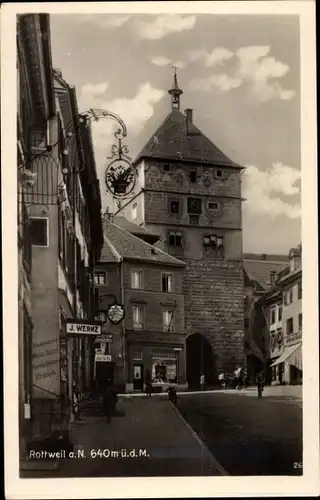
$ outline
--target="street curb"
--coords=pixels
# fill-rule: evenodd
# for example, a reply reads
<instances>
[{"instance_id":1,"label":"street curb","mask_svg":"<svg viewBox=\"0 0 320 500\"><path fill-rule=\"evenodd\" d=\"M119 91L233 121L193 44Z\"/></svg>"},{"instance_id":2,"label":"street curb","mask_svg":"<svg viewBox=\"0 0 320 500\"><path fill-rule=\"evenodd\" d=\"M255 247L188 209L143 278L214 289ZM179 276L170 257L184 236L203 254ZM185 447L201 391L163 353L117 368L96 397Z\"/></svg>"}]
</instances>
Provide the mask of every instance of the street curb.
<instances>
[{"instance_id":1,"label":"street curb","mask_svg":"<svg viewBox=\"0 0 320 500\"><path fill-rule=\"evenodd\" d=\"M185 426L186 426L193 437L197 442L202 449L203 450L210 456L215 466L217 471L222 475L228 476L229 474L220 463L214 456L198 435L184 418L177 407L171 402L170 402L172 406Z\"/></svg>"}]
</instances>

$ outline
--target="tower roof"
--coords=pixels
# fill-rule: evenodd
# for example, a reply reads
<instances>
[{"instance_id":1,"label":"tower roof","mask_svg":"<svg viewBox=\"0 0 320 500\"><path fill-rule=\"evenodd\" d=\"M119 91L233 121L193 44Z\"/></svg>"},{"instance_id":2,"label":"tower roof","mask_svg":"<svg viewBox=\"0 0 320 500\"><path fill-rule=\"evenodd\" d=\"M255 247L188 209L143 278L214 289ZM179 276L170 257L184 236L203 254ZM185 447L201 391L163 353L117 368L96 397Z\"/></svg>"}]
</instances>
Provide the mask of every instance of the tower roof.
<instances>
[{"instance_id":1,"label":"tower roof","mask_svg":"<svg viewBox=\"0 0 320 500\"><path fill-rule=\"evenodd\" d=\"M173 109L171 112L153 135L136 158L135 163L145 158L154 158L166 160L186 161L204 163L219 166L223 166L235 168L244 168L231 160L193 124L192 120L182 113L177 109Z\"/></svg>"}]
</instances>

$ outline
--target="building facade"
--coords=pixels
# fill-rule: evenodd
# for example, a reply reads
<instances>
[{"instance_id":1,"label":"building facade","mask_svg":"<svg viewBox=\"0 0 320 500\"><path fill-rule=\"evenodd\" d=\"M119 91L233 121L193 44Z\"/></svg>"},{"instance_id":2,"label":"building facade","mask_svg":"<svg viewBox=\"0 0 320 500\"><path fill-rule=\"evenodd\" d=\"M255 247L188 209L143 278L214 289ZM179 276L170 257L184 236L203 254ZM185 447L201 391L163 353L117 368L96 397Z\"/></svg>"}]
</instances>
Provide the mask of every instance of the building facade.
<instances>
[{"instance_id":1,"label":"building facade","mask_svg":"<svg viewBox=\"0 0 320 500\"><path fill-rule=\"evenodd\" d=\"M18 230L18 283L19 367L19 439L21 456L25 456L28 442L32 434L32 424L31 411L33 388L32 367L35 320L33 313L32 280L33 273L32 222L30 218L31 205L27 195L27 188L34 183L34 175L32 165L32 157L39 133L46 134L48 124L56 114L51 71L51 55L49 33L49 20L47 15L32 14L18 16L17 21L17 156Z\"/></svg>"},{"instance_id":2,"label":"building facade","mask_svg":"<svg viewBox=\"0 0 320 500\"><path fill-rule=\"evenodd\" d=\"M152 234L120 218L115 218L115 221L105 220L105 241L100 261L95 268L95 278L97 293L97 319L104 321L103 333L112 337L112 342L107 344L106 353L110 355L110 365L100 363L99 368L96 362L96 372L101 371L103 381L108 376L113 378L115 385L121 389L142 391L148 372L152 380L154 388L161 387L167 383L185 384L186 378L185 356L184 294L182 286L184 263L146 242L155 239ZM108 308L115 303L123 305L125 313L124 320L117 326L107 319Z\"/></svg>"},{"instance_id":3,"label":"building facade","mask_svg":"<svg viewBox=\"0 0 320 500\"><path fill-rule=\"evenodd\" d=\"M139 180L138 193L116 213L160 236L159 242L154 246L185 262L182 283L183 288L185 324L187 339L187 378L190 385L198 385L202 371L209 385L217 382L219 373L233 370L244 363L243 299L244 291L242 253L241 176L242 168L224 155L194 124L192 110L188 109L183 115L180 111L180 98L182 93L175 75L173 85L169 92L172 100L172 111L148 142L135 161Z\"/></svg>"},{"instance_id":4,"label":"building facade","mask_svg":"<svg viewBox=\"0 0 320 500\"><path fill-rule=\"evenodd\" d=\"M27 436L23 427L28 426L28 446L39 446L47 439L53 441L68 433L69 424L73 417L75 395L79 398L85 389L90 386L91 372L90 346L87 339L66 338L65 319L89 319L94 317L93 266L99 255L102 246L101 203L91 138L89 129L79 124L75 92L52 67L50 44L49 15L26 15L18 18L18 66L20 105L18 109L18 170L19 232L23 228L20 256L20 276L19 291L23 290L23 302L19 301L19 315L24 315L20 322L23 327L19 332L20 344L20 373L22 425L20 429L21 436Z\"/></svg>"},{"instance_id":5,"label":"building facade","mask_svg":"<svg viewBox=\"0 0 320 500\"><path fill-rule=\"evenodd\" d=\"M282 352L280 356L275 359L272 364L273 374L273 379L275 382L291 384L301 384L303 372L302 361L302 332L303 326L302 303L302 265L301 261L302 255L302 248L301 244L299 246L290 250L289 257L289 265L277 276L276 286L282 299L282 305L278 304L278 319L279 317L279 306L281 311L281 316L283 336ZM273 338L271 331L271 345L273 346L275 342Z\"/></svg>"},{"instance_id":6,"label":"building facade","mask_svg":"<svg viewBox=\"0 0 320 500\"><path fill-rule=\"evenodd\" d=\"M245 286L244 301L244 320L246 364L250 383L254 383L257 374L263 369L265 372L267 382L271 381L270 372L268 368L270 364L269 331L272 321L272 331L277 331L281 337L281 332L279 331L277 302L280 298L275 294L274 287L279 272L285 269L288 263L288 257L285 255L254 254L244 253L244 282ZM269 309L274 307L277 311L277 316ZM280 300L282 304L282 296Z\"/></svg>"}]
</instances>

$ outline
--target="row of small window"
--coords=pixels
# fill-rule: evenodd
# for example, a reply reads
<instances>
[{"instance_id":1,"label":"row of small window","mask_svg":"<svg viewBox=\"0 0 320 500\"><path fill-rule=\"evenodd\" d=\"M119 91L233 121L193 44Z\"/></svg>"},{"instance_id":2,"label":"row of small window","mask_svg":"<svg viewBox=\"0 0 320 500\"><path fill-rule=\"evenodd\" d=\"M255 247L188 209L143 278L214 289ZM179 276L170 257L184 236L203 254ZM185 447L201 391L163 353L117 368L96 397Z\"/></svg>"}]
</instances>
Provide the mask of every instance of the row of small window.
<instances>
[{"instance_id":1,"label":"row of small window","mask_svg":"<svg viewBox=\"0 0 320 500\"><path fill-rule=\"evenodd\" d=\"M211 247L217 249L223 248L224 246L224 239L222 236L218 236L213 234L209 235L204 235L203 238L203 245L206 247ZM169 233L168 242L169 246L181 247L182 249L183 245L183 241L182 234L183 233L179 232L170 231Z\"/></svg>"},{"instance_id":2,"label":"row of small window","mask_svg":"<svg viewBox=\"0 0 320 500\"><path fill-rule=\"evenodd\" d=\"M133 270L131 273L131 288L143 290L143 270ZM163 293L172 292L173 288L173 275L168 273L162 273L161 278L161 289ZM94 280L96 285L107 285L107 272L99 271L94 274Z\"/></svg>"},{"instance_id":3,"label":"row of small window","mask_svg":"<svg viewBox=\"0 0 320 500\"><path fill-rule=\"evenodd\" d=\"M134 330L143 330L145 325L145 308L143 304L136 304L132 306L132 324ZM174 331L174 309L171 307L164 307L162 313L162 327L164 332L171 333Z\"/></svg>"},{"instance_id":4,"label":"row of small window","mask_svg":"<svg viewBox=\"0 0 320 500\"><path fill-rule=\"evenodd\" d=\"M283 298L285 306L286 305L290 305L294 300L294 293L296 289L297 291L297 300L303 299L302 298L302 282L299 282L298 285L292 287L285 291L284 294Z\"/></svg>"},{"instance_id":5,"label":"row of small window","mask_svg":"<svg viewBox=\"0 0 320 500\"><path fill-rule=\"evenodd\" d=\"M188 198L187 203L187 209L189 214L202 214L202 199L198 198ZM181 214L183 210L182 209L182 204L180 200L171 200L169 204L169 210L171 214ZM219 210L220 206L219 202L215 202L209 201L211 202L207 202L207 209L215 211Z\"/></svg>"},{"instance_id":6,"label":"row of small window","mask_svg":"<svg viewBox=\"0 0 320 500\"><path fill-rule=\"evenodd\" d=\"M192 183L196 183L198 179L198 175L197 170L192 170L190 173L190 182ZM219 169L215 170L215 177L219 178L223 178L224 174L223 170ZM164 164L164 171L169 171L170 169L170 164Z\"/></svg>"}]
</instances>

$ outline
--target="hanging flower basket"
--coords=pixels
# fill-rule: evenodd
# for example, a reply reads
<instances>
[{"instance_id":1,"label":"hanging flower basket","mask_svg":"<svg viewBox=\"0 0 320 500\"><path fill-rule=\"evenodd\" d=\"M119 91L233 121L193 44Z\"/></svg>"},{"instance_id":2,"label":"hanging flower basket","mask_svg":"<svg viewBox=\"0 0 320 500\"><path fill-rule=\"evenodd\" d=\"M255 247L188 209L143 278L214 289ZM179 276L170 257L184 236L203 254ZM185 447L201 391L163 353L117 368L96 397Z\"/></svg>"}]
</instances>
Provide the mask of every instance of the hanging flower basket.
<instances>
[{"instance_id":1,"label":"hanging flower basket","mask_svg":"<svg viewBox=\"0 0 320 500\"><path fill-rule=\"evenodd\" d=\"M34 186L36 182L37 174L33 172L26 168L22 168L19 173L19 177L20 181L25 188L30 188Z\"/></svg>"}]
</instances>

